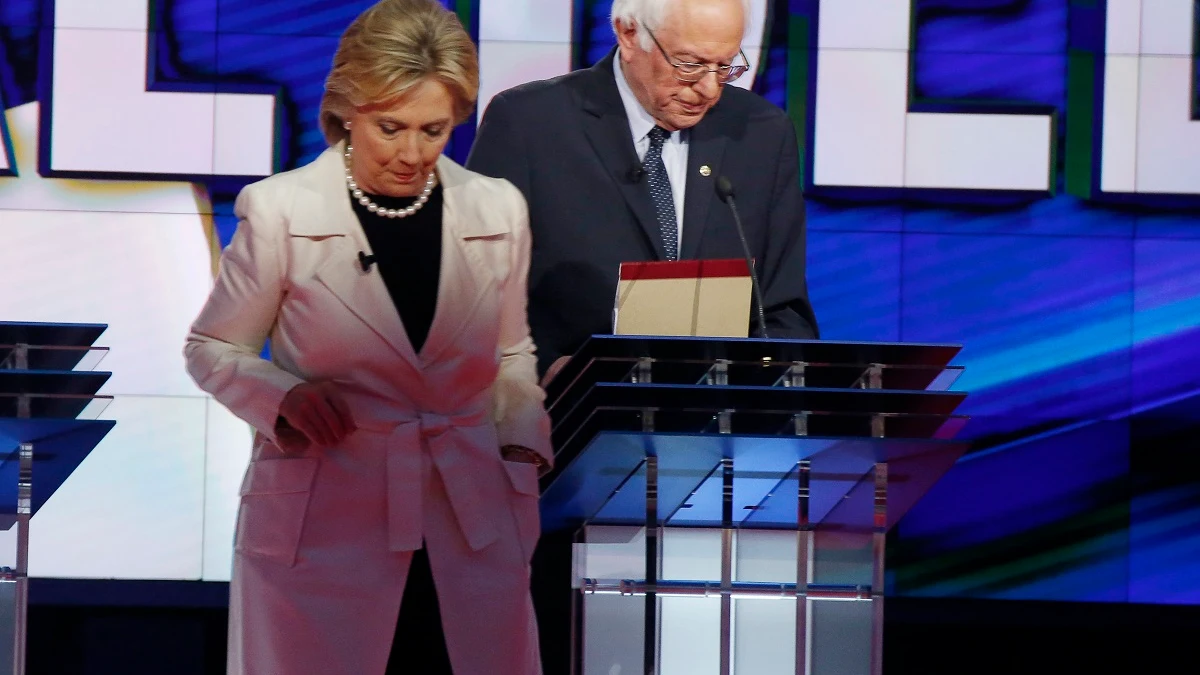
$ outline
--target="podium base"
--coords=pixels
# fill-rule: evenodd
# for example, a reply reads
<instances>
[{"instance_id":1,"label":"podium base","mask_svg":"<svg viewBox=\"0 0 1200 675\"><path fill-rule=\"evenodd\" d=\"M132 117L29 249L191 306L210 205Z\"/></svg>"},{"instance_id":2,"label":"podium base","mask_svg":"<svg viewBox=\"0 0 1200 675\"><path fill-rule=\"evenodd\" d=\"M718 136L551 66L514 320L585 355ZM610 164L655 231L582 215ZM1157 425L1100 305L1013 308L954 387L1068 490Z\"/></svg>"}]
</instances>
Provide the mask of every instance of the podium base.
<instances>
[{"instance_id":1,"label":"podium base","mask_svg":"<svg viewBox=\"0 0 1200 675\"><path fill-rule=\"evenodd\" d=\"M15 580L0 580L0 675L12 675L14 671L15 642L17 631L18 614L17 610L17 584Z\"/></svg>"}]
</instances>

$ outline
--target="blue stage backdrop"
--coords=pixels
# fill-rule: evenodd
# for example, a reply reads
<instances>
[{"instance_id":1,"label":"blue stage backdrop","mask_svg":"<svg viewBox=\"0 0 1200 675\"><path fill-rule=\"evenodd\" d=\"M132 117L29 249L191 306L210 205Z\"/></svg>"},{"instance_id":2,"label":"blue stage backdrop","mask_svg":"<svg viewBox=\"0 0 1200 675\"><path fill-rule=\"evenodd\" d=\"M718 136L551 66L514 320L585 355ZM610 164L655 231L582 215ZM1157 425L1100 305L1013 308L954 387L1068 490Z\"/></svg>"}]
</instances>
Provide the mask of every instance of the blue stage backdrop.
<instances>
[{"instance_id":1,"label":"blue stage backdrop","mask_svg":"<svg viewBox=\"0 0 1200 675\"><path fill-rule=\"evenodd\" d=\"M1198 3L1186 0L757 0L746 43L756 71L742 83L787 110L800 132L809 227L809 286L824 336L831 339L960 342L973 449L904 520L890 543L890 592L908 595L1200 604L1200 102L1196 86ZM323 82L341 29L370 2L358 0L4 0L0 7L0 148L0 287L44 264L15 250L64 252L72 265L55 272L72 299L0 300L0 319L77 320L97 269L123 268L97 262L168 246L175 257L151 266L115 290L101 282L94 293L122 293L111 342L115 350L175 350L161 362L176 367L182 333L211 281L212 257L233 233L232 198L255 177L307 163L326 147L315 123ZM186 510L170 527L177 551L135 577L221 579L243 456L219 444L245 441L203 396L173 375L147 371L114 384L126 425L138 424L161 398L190 397L200 404L171 412L205 433L166 444L200 456L185 467L158 466L200 500L160 502L164 494L147 492L125 504L146 524ZM590 66L613 47L605 1L583 0L446 0L481 43L483 99L513 84ZM131 480L121 455L161 458L165 427L156 435L117 436L78 485L65 487L59 514L46 516L45 551L82 534L68 523L73 509L85 510L108 474ZM146 295L184 308L146 345L119 330L126 314L151 312ZM90 547L127 574L133 534L105 530ZM106 576L45 554L40 574ZM464 161L474 134L473 122L456 131L449 153ZM139 223L100 239L90 231L114 220ZM49 214L81 214L69 223Z\"/></svg>"}]
</instances>

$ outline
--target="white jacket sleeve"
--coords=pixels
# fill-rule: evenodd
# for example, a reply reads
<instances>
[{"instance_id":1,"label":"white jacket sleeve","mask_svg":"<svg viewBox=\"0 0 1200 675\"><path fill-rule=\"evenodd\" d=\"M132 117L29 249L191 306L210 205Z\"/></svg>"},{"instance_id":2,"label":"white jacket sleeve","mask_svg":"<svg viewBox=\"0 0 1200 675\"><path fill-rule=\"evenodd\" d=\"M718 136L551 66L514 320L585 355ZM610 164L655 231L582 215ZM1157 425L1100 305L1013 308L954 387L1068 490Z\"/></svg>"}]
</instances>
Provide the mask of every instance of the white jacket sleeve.
<instances>
[{"instance_id":1,"label":"white jacket sleeve","mask_svg":"<svg viewBox=\"0 0 1200 675\"><path fill-rule=\"evenodd\" d=\"M286 279L286 231L280 214L263 213L255 209L252 185L239 195L234 209L240 220L235 235L221 255L218 274L212 291L188 335L184 349L187 370L200 388L212 395L235 414L274 441L274 429L281 403L287 392L303 380L260 357L263 346L273 327L284 295Z\"/></svg>"},{"instance_id":2,"label":"white jacket sleeve","mask_svg":"<svg viewBox=\"0 0 1200 675\"><path fill-rule=\"evenodd\" d=\"M545 394L538 382L535 346L530 334L527 313L527 287L531 248L528 207L520 192L508 185L513 196L513 244L509 276L503 288L499 338L500 366L493 390L495 420L501 445L519 445L534 450L552 465L553 455L550 439L550 419L544 408Z\"/></svg>"}]
</instances>

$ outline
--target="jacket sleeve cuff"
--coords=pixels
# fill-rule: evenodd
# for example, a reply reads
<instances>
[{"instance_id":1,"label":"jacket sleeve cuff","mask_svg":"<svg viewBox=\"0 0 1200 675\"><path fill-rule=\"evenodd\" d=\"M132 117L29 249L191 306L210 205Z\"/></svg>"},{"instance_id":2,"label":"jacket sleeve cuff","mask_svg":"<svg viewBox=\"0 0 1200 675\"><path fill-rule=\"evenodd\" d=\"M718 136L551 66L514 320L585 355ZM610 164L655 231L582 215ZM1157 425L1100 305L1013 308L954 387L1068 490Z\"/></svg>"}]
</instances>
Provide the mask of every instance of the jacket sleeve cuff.
<instances>
[{"instance_id":1,"label":"jacket sleeve cuff","mask_svg":"<svg viewBox=\"0 0 1200 675\"><path fill-rule=\"evenodd\" d=\"M263 377L247 398L243 418L273 443L277 443L276 426L282 402L290 390L305 381L279 368L274 368L263 373Z\"/></svg>"},{"instance_id":2,"label":"jacket sleeve cuff","mask_svg":"<svg viewBox=\"0 0 1200 675\"><path fill-rule=\"evenodd\" d=\"M553 466L554 453L550 443L550 422L549 417L542 404L544 396L540 387L522 382L500 380L494 392L496 399L496 426L499 446L514 445L529 448L545 459L548 465Z\"/></svg>"}]
</instances>

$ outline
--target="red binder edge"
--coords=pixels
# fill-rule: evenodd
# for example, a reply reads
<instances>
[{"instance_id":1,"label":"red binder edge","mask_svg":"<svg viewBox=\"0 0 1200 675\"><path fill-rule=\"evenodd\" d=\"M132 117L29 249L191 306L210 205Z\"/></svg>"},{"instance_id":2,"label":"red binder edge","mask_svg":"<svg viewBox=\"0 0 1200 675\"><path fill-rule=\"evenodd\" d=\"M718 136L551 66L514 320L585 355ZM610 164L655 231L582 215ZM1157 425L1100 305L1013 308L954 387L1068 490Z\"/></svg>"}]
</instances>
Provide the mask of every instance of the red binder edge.
<instances>
[{"instance_id":1,"label":"red binder edge","mask_svg":"<svg viewBox=\"0 0 1200 675\"><path fill-rule=\"evenodd\" d=\"M745 259L716 259L708 260L659 261L621 263L619 271L619 280L626 281L665 279L715 278L730 277L749 277L749 271Z\"/></svg>"}]
</instances>

